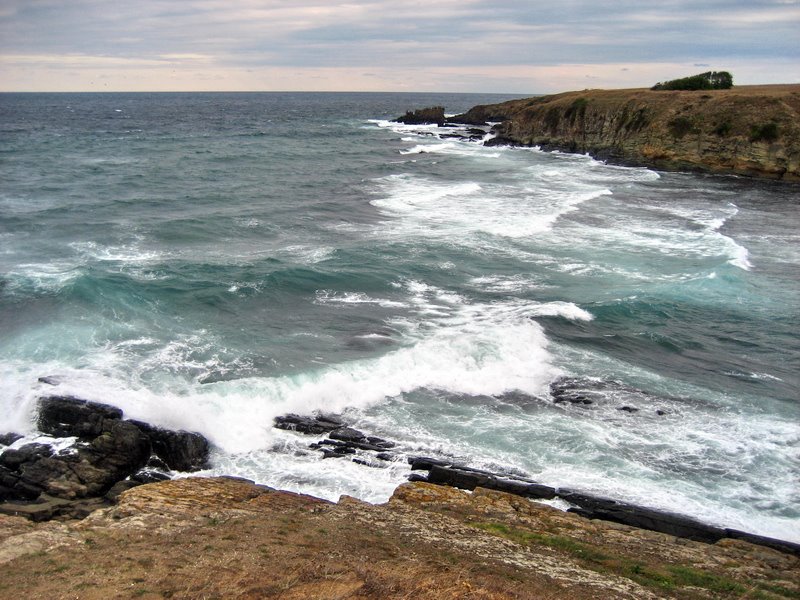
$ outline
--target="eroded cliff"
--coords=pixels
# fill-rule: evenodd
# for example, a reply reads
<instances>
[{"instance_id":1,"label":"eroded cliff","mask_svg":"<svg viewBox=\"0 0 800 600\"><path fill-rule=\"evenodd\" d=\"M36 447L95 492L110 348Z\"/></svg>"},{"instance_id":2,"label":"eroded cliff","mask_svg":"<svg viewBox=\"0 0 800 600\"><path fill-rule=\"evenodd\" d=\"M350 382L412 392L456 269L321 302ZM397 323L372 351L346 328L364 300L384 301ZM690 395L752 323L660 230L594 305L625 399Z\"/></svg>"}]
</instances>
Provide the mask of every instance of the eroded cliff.
<instances>
[{"instance_id":1,"label":"eroded cliff","mask_svg":"<svg viewBox=\"0 0 800 600\"><path fill-rule=\"evenodd\" d=\"M585 90L479 106L453 119L467 123L497 121L495 145L505 143L542 147L546 149L585 153L614 162L647 166L667 170L692 170L800 181L800 85L773 85L769 86L743 86L728 90L700 91L653 91L646 89L611 90Z\"/></svg>"}]
</instances>

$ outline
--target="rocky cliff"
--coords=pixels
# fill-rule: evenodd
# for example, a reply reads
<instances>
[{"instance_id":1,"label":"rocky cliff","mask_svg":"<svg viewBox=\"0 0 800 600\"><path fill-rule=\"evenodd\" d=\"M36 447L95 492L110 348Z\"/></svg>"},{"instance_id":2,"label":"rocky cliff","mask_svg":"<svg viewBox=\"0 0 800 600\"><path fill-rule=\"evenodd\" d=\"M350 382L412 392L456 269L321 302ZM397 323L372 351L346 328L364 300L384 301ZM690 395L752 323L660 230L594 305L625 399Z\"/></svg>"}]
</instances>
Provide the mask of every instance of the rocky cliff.
<instances>
[{"instance_id":1,"label":"rocky cliff","mask_svg":"<svg viewBox=\"0 0 800 600\"><path fill-rule=\"evenodd\" d=\"M774 85L770 86L743 86L728 90L698 91L653 91L646 89L611 90L585 90L479 106L451 120L472 124L499 120L493 144L537 145L545 149L585 153L617 163L647 166L667 170L691 170L800 181L800 85Z\"/></svg>"}]
</instances>

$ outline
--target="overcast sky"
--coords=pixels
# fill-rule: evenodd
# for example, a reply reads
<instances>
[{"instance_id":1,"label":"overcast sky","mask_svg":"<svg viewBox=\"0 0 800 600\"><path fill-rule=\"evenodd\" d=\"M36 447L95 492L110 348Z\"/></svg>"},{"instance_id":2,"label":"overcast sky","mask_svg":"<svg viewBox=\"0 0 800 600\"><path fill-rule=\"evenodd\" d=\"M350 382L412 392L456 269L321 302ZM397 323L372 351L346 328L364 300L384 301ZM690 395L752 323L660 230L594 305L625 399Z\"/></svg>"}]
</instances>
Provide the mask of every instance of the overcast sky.
<instances>
[{"instance_id":1,"label":"overcast sky","mask_svg":"<svg viewBox=\"0 0 800 600\"><path fill-rule=\"evenodd\" d=\"M423 91L543 93L572 89L651 86L655 82L709 70L731 70L736 84L800 83L800 0L615 0L349 0L0 0L0 91L288 90Z\"/></svg>"}]
</instances>

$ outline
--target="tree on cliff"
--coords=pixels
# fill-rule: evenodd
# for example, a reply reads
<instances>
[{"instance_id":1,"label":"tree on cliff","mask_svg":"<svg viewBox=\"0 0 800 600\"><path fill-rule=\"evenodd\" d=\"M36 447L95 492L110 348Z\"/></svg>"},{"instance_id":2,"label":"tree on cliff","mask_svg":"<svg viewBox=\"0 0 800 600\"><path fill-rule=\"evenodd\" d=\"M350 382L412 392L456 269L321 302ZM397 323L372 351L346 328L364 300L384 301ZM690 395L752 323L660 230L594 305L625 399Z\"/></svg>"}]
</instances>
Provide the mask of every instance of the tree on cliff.
<instances>
[{"instance_id":1,"label":"tree on cliff","mask_svg":"<svg viewBox=\"0 0 800 600\"><path fill-rule=\"evenodd\" d=\"M658 91L667 90L699 90L730 89L733 85L733 77L728 71L711 71L692 76L658 83L650 89Z\"/></svg>"}]
</instances>

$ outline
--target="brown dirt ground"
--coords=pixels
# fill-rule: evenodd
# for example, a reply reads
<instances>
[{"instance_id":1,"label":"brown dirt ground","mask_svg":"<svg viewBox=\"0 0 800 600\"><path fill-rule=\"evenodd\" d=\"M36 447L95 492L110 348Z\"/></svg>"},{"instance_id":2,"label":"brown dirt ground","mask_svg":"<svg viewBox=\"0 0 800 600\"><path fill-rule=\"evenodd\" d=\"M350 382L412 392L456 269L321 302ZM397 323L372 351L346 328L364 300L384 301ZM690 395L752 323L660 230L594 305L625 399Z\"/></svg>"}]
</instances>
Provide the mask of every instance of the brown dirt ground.
<instances>
[{"instance_id":1,"label":"brown dirt ground","mask_svg":"<svg viewBox=\"0 0 800 600\"><path fill-rule=\"evenodd\" d=\"M82 521L33 523L18 517L0 517L0 599L223 598L345 599L456 598L509 599L684 598L800 598L800 561L795 557L741 542L707 545L608 523L588 520L507 494L482 490L471 493L419 483L402 485L388 504L375 506L345 497L337 504L227 478L192 478L137 487L123 494L119 506L97 511ZM685 570L677 580L672 566ZM661 574L674 580L660 582Z\"/></svg>"}]
</instances>

